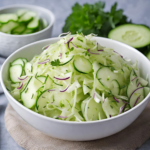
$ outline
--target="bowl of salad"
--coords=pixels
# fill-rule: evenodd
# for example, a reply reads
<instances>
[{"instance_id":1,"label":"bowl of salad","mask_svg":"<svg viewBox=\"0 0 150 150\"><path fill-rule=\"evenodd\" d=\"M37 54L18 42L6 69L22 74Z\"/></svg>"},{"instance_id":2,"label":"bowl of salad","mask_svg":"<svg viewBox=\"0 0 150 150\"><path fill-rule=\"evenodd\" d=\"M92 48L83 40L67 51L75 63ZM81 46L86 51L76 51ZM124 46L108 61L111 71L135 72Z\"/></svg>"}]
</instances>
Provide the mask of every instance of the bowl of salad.
<instances>
[{"instance_id":1,"label":"bowl of salad","mask_svg":"<svg viewBox=\"0 0 150 150\"><path fill-rule=\"evenodd\" d=\"M52 28L54 23L54 17L53 13L49 10L42 7L31 5L13 5L9 6L0 8L0 39L1 43L0 48L0 55L7 57L8 56L14 52L14 51L23 46L36 41L48 38L50 38L52 32Z\"/></svg>"},{"instance_id":2,"label":"bowl of salad","mask_svg":"<svg viewBox=\"0 0 150 150\"><path fill-rule=\"evenodd\" d=\"M74 35L67 33L66 35L62 34L57 38L53 38L40 41L30 44L21 48L8 57L1 69L1 83L5 94L9 102L16 112L28 123L40 131L50 136L61 139L75 141L85 141L98 139L106 137L116 133L122 130L128 126L139 116L146 106L150 99L150 77L149 60L141 53L135 49L125 44L109 39L96 36L92 34L85 36L81 33L78 33Z\"/></svg>"}]
</instances>

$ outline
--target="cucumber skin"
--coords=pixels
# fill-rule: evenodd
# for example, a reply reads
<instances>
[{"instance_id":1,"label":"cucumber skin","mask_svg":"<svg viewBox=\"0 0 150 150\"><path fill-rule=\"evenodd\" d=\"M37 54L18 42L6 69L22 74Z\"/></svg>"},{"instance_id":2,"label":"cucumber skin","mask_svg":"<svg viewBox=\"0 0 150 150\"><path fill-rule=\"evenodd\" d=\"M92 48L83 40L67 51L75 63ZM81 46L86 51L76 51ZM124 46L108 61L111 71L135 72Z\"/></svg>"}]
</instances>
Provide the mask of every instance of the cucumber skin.
<instances>
[{"instance_id":1,"label":"cucumber skin","mask_svg":"<svg viewBox=\"0 0 150 150\"><path fill-rule=\"evenodd\" d=\"M111 39L111 35L113 31L123 26L130 25L139 26L143 26L143 27L148 29L150 33L150 28L148 26L141 24L123 24L125 25L121 25L111 30L108 34L108 38ZM134 48L138 48L138 49L148 46L150 44L150 39L149 42L149 43L148 43L145 45L143 45L138 47L134 47ZM132 47L133 47L133 46L132 45Z\"/></svg>"},{"instance_id":2,"label":"cucumber skin","mask_svg":"<svg viewBox=\"0 0 150 150\"><path fill-rule=\"evenodd\" d=\"M28 82L23 90L22 90L20 94L20 98L24 106L27 107L24 105L24 101L22 99L22 94L26 89L32 78L32 76L28 81ZM30 109L34 107L36 105L34 104ZM35 102L36 102L36 101L35 100Z\"/></svg>"},{"instance_id":3,"label":"cucumber skin","mask_svg":"<svg viewBox=\"0 0 150 150\"><path fill-rule=\"evenodd\" d=\"M22 57L16 59L10 64L13 64L16 60L21 59L22 59L23 63L24 65L22 66L24 70L25 65L25 62L23 60L24 59L26 58L20 58Z\"/></svg>"},{"instance_id":4,"label":"cucumber skin","mask_svg":"<svg viewBox=\"0 0 150 150\"><path fill-rule=\"evenodd\" d=\"M41 95L47 91L47 90L43 91L42 91L40 95L37 96L35 106L35 107L38 112L38 107L37 103L40 97L41 96L43 96Z\"/></svg>"},{"instance_id":5,"label":"cucumber skin","mask_svg":"<svg viewBox=\"0 0 150 150\"><path fill-rule=\"evenodd\" d=\"M70 60L64 63L58 65L60 66L67 65L65 64L69 63L72 59L73 61L74 55Z\"/></svg>"},{"instance_id":6,"label":"cucumber skin","mask_svg":"<svg viewBox=\"0 0 150 150\"><path fill-rule=\"evenodd\" d=\"M9 77L12 83L18 83L20 82L16 82L12 81L11 77L10 76L10 67L15 65L11 65L11 62L10 64L9 69L8 73L9 71ZM22 66L22 72L20 76L24 75L23 74L23 72L24 70L22 65L18 64L21 66ZM18 65L17 63L16 65Z\"/></svg>"},{"instance_id":7,"label":"cucumber skin","mask_svg":"<svg viewBox=\"0 0 150 150\"><path fill-rule=\"evenodd\" d=\"M80 73L87 74L92 72L93 70L92 68L91 71L87 73L80 71L76 68L74 62L75 64L75 59L73 62L74 69ZM92 64L88 59L87 62L88 60L92 67Z\"/></svg>"}]
</instances>

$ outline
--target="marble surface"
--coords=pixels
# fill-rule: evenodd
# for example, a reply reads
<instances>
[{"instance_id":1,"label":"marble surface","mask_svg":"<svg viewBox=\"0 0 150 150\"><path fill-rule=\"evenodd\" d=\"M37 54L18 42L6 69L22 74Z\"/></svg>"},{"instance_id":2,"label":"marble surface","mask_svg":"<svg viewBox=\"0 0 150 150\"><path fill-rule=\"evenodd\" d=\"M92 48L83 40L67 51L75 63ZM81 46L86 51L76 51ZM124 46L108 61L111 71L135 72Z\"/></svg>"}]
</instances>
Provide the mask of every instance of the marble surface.
<instances>
[{"instance_id":1,"label":"marble surface","mask_svg":"<svg viewBox=\"0 0 150 150\"><path fill-rule=\"evenodd\" d=\"M29 4L41 6L51 10L54 13L55 17L55 22L53 30L52 37L56 37L57 36L62 32L62 28L65 22L65 18L71 13L71 6L73 6L75 2L82 4L87 3L85 2L92 3L99 1L97 0L29 0L31 1L23 0L0 0L0 7L6 6L14 4ZM108 10L114 2L118 1L118 8L123 8L124 10L124 14L126 14L134 23L145 24L149 26L150 28L150 0L105 0L106 4L106 5L105 9ZM23 150L11 137L7 131L5 127L4 120L4 112L7 104L7 100L0 86L0 150ZM138 150L149 150L150 148L150 139L149 139L139 148L136 149ZM0 58L0 64L2 64L4 60L3 58Z\"/></svg>"}]
</instances>

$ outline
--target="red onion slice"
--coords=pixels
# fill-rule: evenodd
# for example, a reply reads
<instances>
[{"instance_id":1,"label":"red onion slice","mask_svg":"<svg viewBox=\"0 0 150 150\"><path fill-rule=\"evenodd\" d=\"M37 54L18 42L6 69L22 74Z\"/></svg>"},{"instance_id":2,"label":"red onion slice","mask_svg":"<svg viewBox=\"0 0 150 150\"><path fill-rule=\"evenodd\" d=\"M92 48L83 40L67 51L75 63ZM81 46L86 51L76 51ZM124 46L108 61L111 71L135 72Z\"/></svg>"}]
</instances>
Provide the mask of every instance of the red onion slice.
<instances>
[{"instance_id":1,"label":"red onion slice","mask_svg":"<svg viewBox=\"0 0 150 150\"><path fill-rule=\"evenodd\" d=\"M71 77L62 78L54 77L55 79L62 80L66 80L70 78Z\"/></svg>"},{"instance_id":2,"label":"red onion slice","mask_svg":"<svg viewBox=\"0 0 150 150\"><path fill-rule=\"evenodd\" d=\"M94 53L89 50L91 49L87 49L87 50L90 54L101 55L98 53Z\"/></svg>"},{"instance_id":3,"label":"red onion slice","mask_svg":"<svg viewBox=\"0 0 150 150\"><path fill-rule=\"evenodd\" d=\"M17 89L21 89L23 85L23 83L21 83L20 87L17 87Z\"/></svg>"},{"instance_id":4,"label":"red onion slice","mask_svg":"<svg viewBox=\"0 0 150 150\"><path fill-rule=\"evenodd\" d=\"M55 91L55 89L49 89L48 92Z\"/></svg>"},{"instance_id":5,"label":"red onion slice","mask_svg":"<svg viewBox=\"0 0 150 150\"><path fill-rule=\"evenodd\" d=\"M28 78L28 76L26 76L26 77L22 79L19 77L17 78L20 80L24 80Z\"/></svg>"},{"instance_id":6,"label":"red onion slice","mask_svg":"<svg viewBox=\"0 0 150 150\"><path fill-rule=\"evenodd\" d=\"M140 98L141 95L140 95L135 102L134 106L136 106L137 103Z\"/></svg>"},{"instance_id":7,"label":"red onion slice","mask_svg":"<svg viewBox=\"0 0 150 150\"><path fill-rule=\"evenodd\" d=\"M113 52L118 53L116 54L120 55L121 59L122 58L124 57L117 52L113 50Z\"/></svg>"},{"instance_id":8,"label":"red onion slice","mask_svg":"<svg viewBox=\"0 0 150 150\"><path fill-rule=\"evenodd\" d=\"M42 49L45 50L50 46L47 46Z\"/></svg>"},{"instance_id":9,"label":"red onion slice","mask_svg":"<svg viewBox=\"0 0 150 150\"><path fill-rule=\"evenodd\" d=\"M61 60L62 56L62 54L61 52L59 57L60 57Z\"/></svg>"},{"instance_id":10,"label":"red onion slice","mask_svg":"<svg viewBox=\"0 0 150 150\"><path fill-rule=\"evenodd\" d=\"M123 100L122 101L123 103L127 104L129 103Z\"/></svg>"},{"instance_id":11,"label":"red onion slice","mask_svg":"<svg viewBox=\"0 0 150 150\"><path fill-rule=\"evenodd\" d=\"M73 40L73 37L69 39L65 44L66 44Z\"/></svg>"},{"instance_id":12,"label":"red onion slice","mask_svg":"<svg viewBox=\"0 0 150 150\"><path fill-rule=\"evenodd\" d=\"M50 59L47 59L42 62L38 62L38 64L44 64L50 61Z\"/></svg>"},{"instance_id":13,"label":"red onion slice","mask_svg":"<svg viewBox=\"0 0 150 150\"><path fill-rule=\"evenodd\" d=\"M130 99L134 93L138 90L142 88L143 88L145 87L140 87L138 88L132 92L132 93L129 98Z\"/></svg>"},{"instance_id":14,"label":"red onion slice","mask_svg":"<svg viewBox=\"0 0 150 150\"><path fill-rule=\"evenodd\" d=\"M133 81L138 77L136 77L131 80L132 81Z\"/></svg>"},{"instance_id":15,"label":"red onion slice","mask_svg":"<svg viewBox=\"0 0 150 150\"><path fill-rule=\"evenodd\" d=\"M96 50L99 51L105 51L103 50Z\"/></svg>"},{"instance_id":16,"label":"red onion slice","mask_svg":"<svg viewBox=\"0 0 150 150\"><path fill-rule=\"evenodd\" d=\"M69 89L69 84L66 89L62 90L60 90L60 92L64 92L67 91L68 87Z\"/></svg>"},{"instance_id":17,"label":"red onion slice","mask_svg":"<svg viewBox=\"0 0 150 150\"><path fill-rule=\"evenodd\" d=\"M114 100L119 103L119 100L113 96Z\"/></svg>"},{"instance_id":18,"label":"red onion slice","mask_svg":"<svg viewBox=\"0 0 150 150\"><path fill-rule=\"evenodd\" d=\"M126 104L121 107L120 108L119 114L121 114L121 113L125 107L126 105Z\"/></svg>"},{"instance_id":19,"label":"red onion slice","mask_svg":"<svg viewBox=\"0 0 150 150\"><path fill-rule=\"evenodd\" d=\"M140 84L140 81L137 85L138 88L141 83Z\"/></svg>"},{"instance_id":20,"label":"red onion slice","mask_svg":"<svg viewBox=\"0 0 150 150\"><path fill-rule=\"evenodd\" d=\"M58 118L67 118L67 116L58 116Z\"/></svg>"},{"instance_id":21,"label":"red onion slice","mask_svg":"<svg viewBox=\"0 0 150 150\"><path fill-rule=\"evenodd\" d=\"M71 42L74 47L77 48L78 48L78 47Z\"/></svg>"}]
</instances>

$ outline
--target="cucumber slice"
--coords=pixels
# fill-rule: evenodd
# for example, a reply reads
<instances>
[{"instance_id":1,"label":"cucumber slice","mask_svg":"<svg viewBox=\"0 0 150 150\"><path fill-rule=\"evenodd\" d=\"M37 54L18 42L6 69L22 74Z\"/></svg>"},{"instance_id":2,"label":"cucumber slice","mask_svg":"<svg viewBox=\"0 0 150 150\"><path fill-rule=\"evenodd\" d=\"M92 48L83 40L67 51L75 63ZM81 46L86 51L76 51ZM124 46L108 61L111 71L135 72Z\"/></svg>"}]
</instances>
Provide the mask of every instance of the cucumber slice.
<instances>
[{"instance_id":1,"label":"cucumber slice","mask_svg":"<svg viewBox=\"0 0 150 150\"><path fill-rule=\"evenodd\" d=\"M115 80L111 80L113 81L111 82L113 86L112 85L111 92L115 95L119 95L120 93L120 86L117 80L113 79Z\"/></svg>"},{"instance_id":2,"label":"cucumber slice","mask_svg":"<svg viewBox=\"0 0 150 150\"><path fill-rule=\"evenodd\" d=\"M19 9L17 12L17 16L20 17L25 14L28 10L24 9Z\"/></svg>"},{"instance_id":3,"label":"cucumber slice","mask_svg":"<svg viewBox=\"0 0 150 150\"><path fill-rule=\"evenodd\" d=\"M98 81L99 79L100 84L104 86L106 88L107 88L111 89L112 83L113 80L117 80L117 81L121 87L124 80L123 77L123 75L114 73L110 68L111 67L102 67L101 69L101 66L97 72L97 76L96 74Z\"/></svg>"},{"instance_id":4,"label":"cucumber slice","mask_svg":"<svg viewBox=\"0 0 150 150\"><path fill-rule=\"evenodd\" d=\"M25 65L28 61L26 58L22 58L22 60L24 61Z\"/></svg>"},{"instance_id":5,"label":"cucumber slice","mask_svg":"<svg viewBox=\"0 0 150 150\"><path fill-rule=\"evenodd\" d=\"M90 121L102 119L105 119L106 117L101 105L101 103L96 103L94 99L93 98L89 98L89 96L86 100L82 101L81 106L82 112L84 117L86 121ZM99 116L100 114L100 118Z\"/></svg>"},{"instance_id":6,"label":"cucumber slice","mask_svg":"<svg viewBox=\"0 0 150 150\"><path fill-rule=\"evenodd\" d=\"M17 83L21 81L18 79L19 76L20 78L23 73L23 69L22 65L18 64L14 64L16 65L11 65L9 69L10 80L14 83Z\"/></svg>"},{"instance_id":7,"label":"cucumber slice","mask_svg":"<svg viewBox=\"0 0 150 150\"><path fill-rule=\"evenodd\" d=\"M87 74L92 72L92 66L91 62L87 59L83 57L76 57L74 61L73 60L73 65L76 71L80 72L81 73Z\"/></svg>"},{"instance_id":8,"label":"cucumber slice","mask_svg":"<svg viewBox=\"0 0 150 150\"><path fill-rule=\"evenodd\" d=\"M0 28L0 30L1 32L10 34L12 30L18 26L18 23L17 22L10 21L6 24L3 24Z\"/></svg>"},{"instance_id":9,"label":"cucumber slice","mask_svg":"<svg viewBox=\"0 0 150 150\"><path fill-rule=\"evenodd\" d=\"M130 81L127 87L127 92L126 92L128 97L130 97L130 96L135 89L137 89L137 85L139 82L139 80L134 70L132 70L130 74ZM138 86L141 87L141 84Z\"/></svg>"},{"instance_id":10,"label":"cucumber slice","mask_svg":"<svg viewBox=\"0 0 150 150\"><path fill-rule=\"evenodd\" d=\"M113 39L127 44L131 46L136 48L140 48L145 46L149 44L150 44L150 29L147 27L143 25L127 24L123 25L121 25L115 28L109 32L108 37L111 39Z\"/></svg>"},{"instance_id":11,"label":"cucumber slice","mask_svg":"<svg viewBox=\"0 0 150 150\"><path fill-rule=\"evenodd\" d=\"M30 11L26 12L25 14L20 17L18 21L21 22L28 22L32 20L34 16L35 18L36 14L37 13Z\"/></svg>"},{"instance_id":12,"label":"cucumber slice","mask_svg":"<svg viewBox=\"0 0 150 150\"><path fill-rule=\"evenodd\" d=\"M21 93L21 99L23 102L24 106L26 106L28 108L33 108L31 107L35 106L36 101L37 97L37 92L36 92L41 86L42 88L42 83L35 78L33 77L31 77L28 82L26 86L22 92Z\"/></svg>"},{"instance_id":13,"label":"cucumber slice","mask_svg":"<svg viewBox=\"0 0 150 150\"><path fill-rule=\"evenodd\" d=\"M14 34L21 34L24 30L25 32L26 26L24 25L21 25L17 26L17 27L13 29L11 33Z\"/></svg>"},{"instance_id":14,"label":"cucumber slice","mask_svg":"<svg viewBox=\"0 0 150 150\"><path fill-rule=\"evenodd\" d=\"M39 27L39 18L38 17L34 17L36 18L32 18L34 19L30 22L29 23L27 26L28 29L35 29Z\"/></svg>"},{"instance_id":15,"label":"cucumber slice","mask_svg":"<svg viewBox=\"0 0 150 150\"><path fill-rule=\"evenodd\" d=\"M15 60L11 63L11 65L15 65L18 64L22 65L23 68L25 65L25 64L22 58L19 58Z\"/></svg>"},{"instance_id":16,"label":"cucumber slice","mask_svg":"<svg viewBox=\"0 0 150 150\"><path fill-rule=\"evenodd\" d=\"M70 56L68 57L67 57L63 59L61 59L61 63L58 65L61 66L66 65L68 63L74 58L74 56Z\"/></svg>"},{"instance_id":17,"label":"cucumber slice","mask_svg":"<svg viewBox=\"0 0 150 150\"><path fill-rule=\"evenodd\" d=\"M139 87L136 91L135 89L133 93L132 91L132 94L130 96L129 103L131 108L135 106L135 102L136 104L136 105L142 101L144 97L144 91L142 86L140 89ZM136 100L138 99L138 101ZM137 101L137 104L136 102Z\"/></svg>"},{"instance_id":18,"label":"cucumber slice","mask_svg":"<svg viewBox=\"0 0 150 150\"><path fill-rule=\"evenodd\" d=\"M127 89L127 96L130 97L130 96L135 89L137 89L137 80L139 79L137 79L133 81L128 84ZM141 85L140 84L140 86L141 86Z\"/></svg>"},{"instance_id":19,"label":"cucumber slice","mask_svg":"<svg viewBox=\"0 0 150 150\"><path fill-rule=\"evenodd\" d=\"M130 82L131 82L137 78L137 74L136 73L134 70L135 69L133 69L130 74Z\"/></svg>"},{"instance_id":20,"label":"cucumber slice","mask_svg":"<svg viewBox=\"0 0 150 150\"><path fill-rule=\"evenodd\" d=\"M42 76L37 76L36 79L40 81L40 82L44 84L45 83L47 78L45 77L47 76L44 76L40 75Z\"/></svg>"},{"instance_id":21,"label":"cucumber slice","mask_svg":"<svg viewBox=\"0 0 150 150\"><path fill-rule=\"evenodd\" d=\"M43 112L43 107L45 107L47 103L48 101L48 103L52 103L53 101L53 94L54 96L53 92L48 92L46 89L45 92L44 90L38 98L37 99L36 104L36 108L40 114L41 113Z\"/></svg>"},{"instance_id":22,"label":"cucumber slice","mask_svg":"<svg viewBox=\"0 0 150 150\"><path fill-rule=\"evenodd\" d=\"M25 32L24 30L22 34L30 34L34 32L34 30L30 29L25 29Z\"/></svg>"},{"instance_id":23,"label":"cucumber slice","mask_svg":"<svg viewBox=\"0 0 150 150\"><path fill-rule=\"evenodd\" d=\"M56 107L54 95L55 92L51 92L45 91L43 92L42 93L37 100L36 105L36 107L39 113L43 114L43 108L45 108L48 103L52 105L47 106L50 108L45 112L46 116L53 118L57 118L55 117L60 116L61 112L58 108L59 103ZM60 95L59 99L61 97Z\"/></svg>"},{"instance_id":24,"label":"cucumber slice","mask_svg":"<svg viewBox=\"0 0 150 150\"><path fill-rule=\"evenodd\" d=\"M148 81L143 79L144 78L138 77L138 81L141 85L142 83L142 86L147 86L148 85Z\"/></svg>"},{"instance_id":25,"label":"cucumber slice","mask_svg":"<svg viewBox=\"0 0 150 150\"><path fill-rule=\"evenodd\" d=\"M148 87L144 87L144 97L146 97L150 92L150 88Z\"/></svg>"},{"instance_id":26,"label":"cucumber slice","mask_svg":"<svg viewBox=\"0 0 150 150\"><path fill-rule=\"evenodd\" d=\"M53 87L53 80L48 76L47 75L46 80L44 86L44 90L52 89Z\"/></svg>"},{"instance_id":27,"label":"cucumber slice","mask_svg":"<svg viewBox=\"0 0 150 150\"><path fill-rule=\"evenodd\" d=\"M114 100L112 97L107 97L103 103L102 102L102 107L107 117L107 118L111 118L110 117L118 115L119 111L119 109L117 105L117 102L115 101Z\"/></svg>"},{"instance_id":28,"label":"cucumber slice","mask_svg":"<svg viewBox=\"0 0 150 150\"><path fill-rule=\"evenodd\" d=\"M0 17L0 23L8 23L10 21L17 21L18 19L17 15L15 14L1 14Z\"/></svg>"},{"instance_id":29,"label":"cucumber slice","mask_svg":"<svg viewBox=\"0 0 150 150\"><path fill-rule=\"evenodd\" d=\"M33 68L31 63L27 62L25 65L25 72L26 74L30 74L32 72L32 68Z\"/></svg>"}]
</instances>

